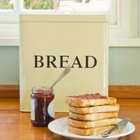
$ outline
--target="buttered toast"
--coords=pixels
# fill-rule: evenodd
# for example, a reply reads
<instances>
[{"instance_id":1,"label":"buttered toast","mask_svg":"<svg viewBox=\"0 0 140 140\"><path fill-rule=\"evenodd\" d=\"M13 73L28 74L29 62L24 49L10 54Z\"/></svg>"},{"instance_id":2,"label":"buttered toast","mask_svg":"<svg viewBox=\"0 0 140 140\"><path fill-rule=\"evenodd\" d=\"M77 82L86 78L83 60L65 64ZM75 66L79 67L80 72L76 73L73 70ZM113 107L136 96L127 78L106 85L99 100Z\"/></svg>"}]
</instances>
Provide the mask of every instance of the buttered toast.
<instances>
[{"instance_id":1,"label":"buttered toast","mask_svg":"<svg viewBox=\"0 0 140 140\"><path fill-rule=\"evenodd\" d=\"M105 126L92 128L88 128L84 129L86 128L81 128L73 127L69 125L68 128L69 132L79 135L85 136L96 135L96 136L99 135L103 132L104 132L109 129L113 127L114 126Z\"/></svg>"},{"instance_id":2,"label":"buttered toast","mask_svg":"<svg viewBox=\"0 0 140 140\"><path fill-rule=\"evenodd\" d=\"M97 106L83 107L74 107L69 105L68 107L69 111L79 114L88 114L102 112L118 112L119 110L119 104L115 104L111 105L103 105Z\"/></svg>"},{"instance_id":3,"label":"buttered toast","mask_svg":"<svg viewBox=\"0 0 140 140\"><path fill-rule=\"evenodd\" d=\"M117 118L104 119L93 121L86 121L76 120L69 118L68 121L68 125L79 128L93 128L97 127L106 126L115 125L117 122Z\"/></svg>"},{"instance_id":4,"label":"buttered toast","mask_svg":"<svg viewBox=\"0 0 140 140\"><path fill-rule=\"evenodd\" d=\"M70 96L66 97L66 103L71 106L80 107L87 107L92 106L105 105L116 104L116 98L112 97L109 97L103 96L98 93L94 94L87 94L74 96Z\"/></svg>"},{"instance_id":5,"label":"buttered toast","mask_svg":"<svg viewBox=\"0 0 140 140\"><path fill-rule=\"evenodd\" d=\"M101 94L97 93L95 94L86 94L74 96L70 96L66 97L66 104L68 105L69 113L68 124L68 128L69 132L79 135L87 136L92 135L98 135L110 128L114 126L117 122L119 110L119 104L115 103L117 102L117 99L113 97L102 96Z\"/></svg>"},{"instance_id":6,"label":"buttered toast","mask_svg":"<svg viewBox=\"0 0 140 140\"><path fill-rule=\"evenodd\" d=\"M82 115L84 114L77 114L70 111L69 112L69 117L75 120L91 120L89 121L98 120L109 118L114 118L118 117L118 112L108 112L98 113L86 114Z\"/></svg>"}]
</instances>

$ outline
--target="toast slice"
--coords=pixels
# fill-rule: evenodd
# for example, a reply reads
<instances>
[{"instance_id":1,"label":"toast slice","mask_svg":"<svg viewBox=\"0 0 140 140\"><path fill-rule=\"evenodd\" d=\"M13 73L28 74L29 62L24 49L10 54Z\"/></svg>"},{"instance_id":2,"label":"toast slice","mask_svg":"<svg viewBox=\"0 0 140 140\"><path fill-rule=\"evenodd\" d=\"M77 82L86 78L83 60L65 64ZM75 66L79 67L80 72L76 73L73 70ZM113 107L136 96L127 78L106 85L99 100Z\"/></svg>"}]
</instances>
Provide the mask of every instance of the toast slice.
<instances>
[{"instance_id":1,"label":"toast slice","mask_svg":"<svg viewBox=\"0 0 140 140\"><path fill-rule=\"evenodd\" d=\"M114 97L110 97L102 96L101 94L97 93L95 94L86 94L75 96L70 96L66 97L66 103L71 106L80 107L87 107L92 106L105 105L116 104L116 100L118 100Z\"/></svg>"},{"instance_id":2,"label":"toast slice","mask_svg":"<svg viewBox=\"0 0 140 140\"><path fill-rule=\"evenodd\" d=\"M70 132L74 134L85 136L97 135L95 136L99 135L107 130L112 128L113 126L114 125L110 126L105 126L93 128L75 128L77 127L68 126L68 128L69 132Z\"/></svg>"},{"instance_id":3,"label":"toast slice","mask_svg":"<svg viewBox=\"0 0 140 140\"><path fill-rule=\"evenodd\" d=\"M93 128L97 127L106 126L115 125L117 122L117 118L104 119L100 120L92 121L82 121L76 120L69 118L68 121L68 125L79 128Z\"/></svg>"},{"instance_id":4,"label":"toast slice","mask_svg":"<svg viewBox=\"0 0 140 140\"><path fill-rule=\"evenodd\" d=\"M87 121L87 120L91 121L104 119L108 118L107 119L111 118L115 118L118 117L118 112L111 112L107 113L109 112L100 113L86 114L83 115L74 113L73 112L69 112L69 117L75 120L80 120Z\"/></svg>"},{"instance_id":5,"label":"toast slice","mask_svg":"<svg viewBox=\"0 0 140 140\"><path fill-rule=\"evenodd\" d=\"M87 107L78 107L68 106L69 111L79 114L95 113L100 112L118 112L119 110L119 104L115 104L113 105L105 105L101 106Z\"/></svg>"}]
</instances>

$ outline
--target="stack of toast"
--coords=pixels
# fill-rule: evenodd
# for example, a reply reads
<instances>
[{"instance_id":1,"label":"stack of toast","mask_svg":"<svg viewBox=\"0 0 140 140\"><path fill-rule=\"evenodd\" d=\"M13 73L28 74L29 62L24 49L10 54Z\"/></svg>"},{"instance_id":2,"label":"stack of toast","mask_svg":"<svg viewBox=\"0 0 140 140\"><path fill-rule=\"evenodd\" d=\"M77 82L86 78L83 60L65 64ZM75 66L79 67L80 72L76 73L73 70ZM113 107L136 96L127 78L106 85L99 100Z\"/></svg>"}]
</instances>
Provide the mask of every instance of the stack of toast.
<instances>
[{"instance_id":1,"label":"stack of toast","mask_svg":"<svg viewBox=\"0 0 140 140\"><path fill-rule=\"evenodd\" d=\"M87 136L94 135L99 135L103 132L107 130L117 123L118 114L119 110L119 104L115 103L117 102L117 99L113 97L108 97L100 95L102 94L97 93L95 94L87 94L75 96L70 96L66 97L66 102L68 105L69 111L68 126L69 132L79 135Z\"/></svg>"}]
</instances>

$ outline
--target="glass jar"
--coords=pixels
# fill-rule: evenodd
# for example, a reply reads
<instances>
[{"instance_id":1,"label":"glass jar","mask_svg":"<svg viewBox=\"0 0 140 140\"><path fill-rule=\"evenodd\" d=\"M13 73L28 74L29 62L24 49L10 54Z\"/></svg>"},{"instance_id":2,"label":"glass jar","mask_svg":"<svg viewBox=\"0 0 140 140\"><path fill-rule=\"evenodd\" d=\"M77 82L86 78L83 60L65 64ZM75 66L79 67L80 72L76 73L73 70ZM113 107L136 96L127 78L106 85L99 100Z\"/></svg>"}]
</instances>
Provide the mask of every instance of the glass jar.
<instances>
[{"instance_id":1,"label":"glass jar","mask_svg":"<svg viewBox=\"0 0 140 140\"><path fill-rule=\"evenodd\" d=\"M47 87L34 87L32 88L31 101L31 121L34 126L40 126L44 127L49 125L47 124L52 121L52 119L53 121L55 116L54 107L54 97L53 90Z\"/></svg>"}]
</instances>

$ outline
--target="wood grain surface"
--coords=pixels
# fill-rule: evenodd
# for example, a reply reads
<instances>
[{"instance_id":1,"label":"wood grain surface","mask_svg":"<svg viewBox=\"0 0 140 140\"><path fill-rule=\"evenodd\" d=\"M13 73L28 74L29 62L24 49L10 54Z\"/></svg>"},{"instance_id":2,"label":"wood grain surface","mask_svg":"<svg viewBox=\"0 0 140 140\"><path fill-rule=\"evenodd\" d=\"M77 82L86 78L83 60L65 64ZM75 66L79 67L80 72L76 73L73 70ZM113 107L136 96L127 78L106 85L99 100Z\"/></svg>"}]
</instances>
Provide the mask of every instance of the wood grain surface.
<instances>
[{"instance_id":1,"label":"wood grain surface","mask_svg":"<svg viewBox=\"0 0 140 140\"><path fill-rule=\"evenodd\" d=\"M19 99L0 99L0 140L69 140L69 139L52 133L52 132L49 131L47 127L33 127L30 121L30 113L24 113L19 111ZM136 127L136 129L134 133L130 135L119 139L120 140L139 140L140 138L140 99L118 99L118 103L120 104L120 108L119 117L122 118L127 118L129 117ZM56 114L56 118L58 118L68 116L68 113L57 112Z\"/></svg>"},{"instance_id":2,"label":"wood grain surface","mask_svg":"<svg viewBox=\"0 0 140 140\"><path fill-rule=\"evenodd\" d=\"M115 97L117 98L134 99L140 99L140 85L109 85L108 90L109 96ZM20 88L19 90L19 85L0 85L0 98L19 98L20 95L19 94Z\"/></svg>"}]
</instances>

